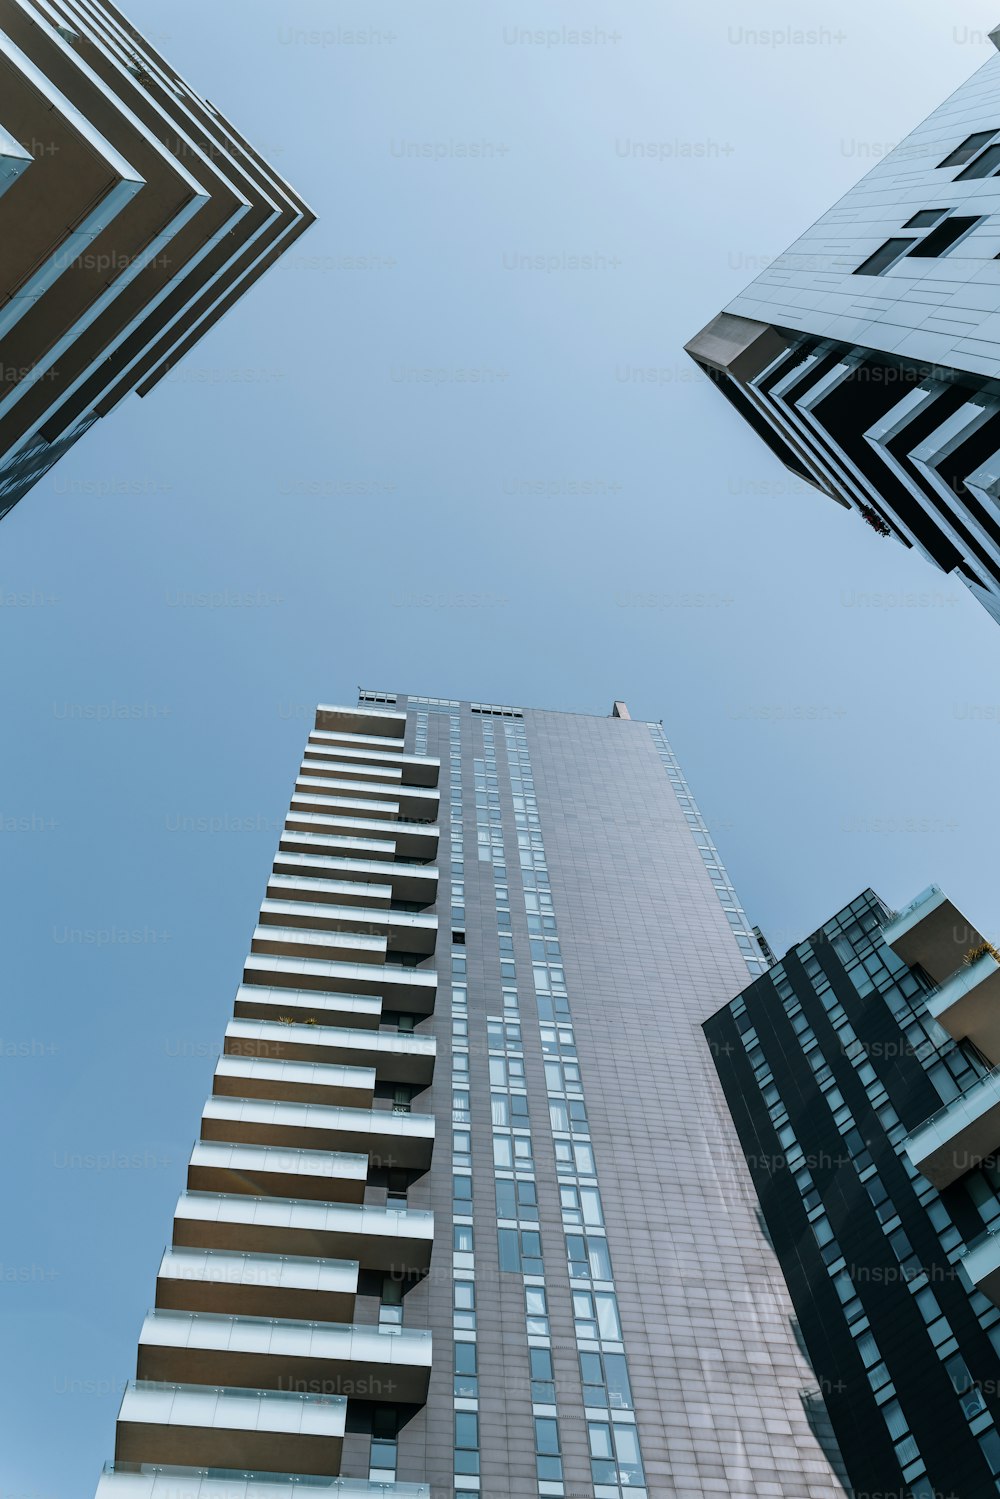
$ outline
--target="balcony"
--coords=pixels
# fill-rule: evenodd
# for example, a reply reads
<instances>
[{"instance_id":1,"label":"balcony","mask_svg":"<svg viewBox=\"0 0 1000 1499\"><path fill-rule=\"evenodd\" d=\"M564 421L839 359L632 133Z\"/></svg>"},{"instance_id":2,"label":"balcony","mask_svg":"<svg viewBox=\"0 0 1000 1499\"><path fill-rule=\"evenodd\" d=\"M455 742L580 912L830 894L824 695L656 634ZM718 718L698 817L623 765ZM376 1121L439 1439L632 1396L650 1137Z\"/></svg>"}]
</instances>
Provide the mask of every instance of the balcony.
<instances>
[{"instance_id":1,"label":"balcony","mask_svg":"<svg viewBox=\"0 0 1000 1499\"><path fill-rule=\"evenodd\" d=\"M397 1212L384 1208L229 1195L185 1192L178 1201L174 1221L174 1244L178 1247L235 1250L240 1252L356 1259L363 1268L397 1273L425 1273L430 1265L434 1233L433 1213L414 1210Z\"/></svg>"},{"instance_id":2,"label":"balcony","mask_svg":"<svg viewBox=\"0 0 1000 1499\"><path fill-rule=\"evenodd\" d=\"M379 1031L342 1029L331 1025L286 1024L274 1019L238 1018L228 1023L224 1044L226 1054L327 1064L343 1063L374 1068L378 1081L425 1086L433 1081L437 1042L433 1036Z\"/></svg>"},{"instance_id":3,"label":"balcony","mask_svg":"<svg viewBox=\"0 0 1000 1499\"><path fill-rule=\"evenodd\" d=\"M330 1104L361 1108L372 1108L376 1081L376 1068L326 1063L273 1059L266 1056L223 1055L217 1064L212 1091L216 1096L281 1100L303 1103Z\"/></svg>"},{"instance_id":4,"label":"balcony","mask_svg":"<svg viewBox=\"0 0 1000 1499\"><path fill-rule=\"evenodd\" d=\"M277 884L273 879L268 886L268 898L262 904L259 920L262 926L301 927L305 929L386 937L388 951L430 955L435 952L438 930L438 918L435 914L410 913L359 906L348 906L312 901L307 891L304 899L271 899L271 886Z\"/></svg>"},{"instance_id":5,"label":"balcony","mask_svg":"<svg viewBox=\"0 0 1000 1499\"><path fill-rule=\"evenodd\" d=\"M116 1433L116 1462L188 1463L226 1469L245 1464L267 1472L307 1473L339 1470L346 1422L347 1397L185 1384L163 1384L139 1381L128 1385L120 1408Z\"/></svg>"},{"instance_id":6,"label":"balcony","mask_svg":"<svg viewBox=\"0 0 1000 1499\"><path fill-rule=\"evenodd\" d=\"M359 787L366 784L392 782L402 788L401 754L374 754L370 760L368 752L351 749L339 750L321 747L307 747L301 766L300 774L315 776L333 776L356 783Z\"/></svg>"},{"instance_id":7,"label":"balcony","mask_svg":"<svg viewBox=\"0 0 1000 1499\"><path fill-rule=\"evenodd\" d=\"M242 1470L208 1470L176 1466L140 1466L107 1464L99 1483L96 1499L432 1499L430 1486L401 1483L384 1484L360 1479L316 1476L270 1475Z\"/></svg>"},{"instance_id":8,"label":"balcony","mask_svg":"<svg viewBox=\"0 0 1000 1499\"><path fill-rule=\"evenodd\" d=\"M393 838L365 838L298 828L288 828L287 821L279 840L279 852L315 854L320 857L348 859L370 863L376 861L392 862L396 855L396 846Z\"/></svg>"},{"instance_id":9,"label":"balcony","mask_svg":"<svg viewBox=\"0 0 1000 1499\"><path fill-rule=\"evenodd\" d=\"M927 1011L957 1040L969 1037L990 1062L1000 1060L1000 964L988 953L956 971L927 1000Z\"/></svg>"},{"instance_id":10,"label":"balcony","mask_svg":"<svg viewBox=\"0 0 1000 1499\"><path fill-rule=\"evenodd\" d=\"M148 1313L139 1338L138 1375L140 1380L238 1386L339 1396L347 1395L396 1404L426 1403L431 1363L432 1339L431 1331L396 1328L391 1334L372 1326L225 1316L164 1310Z\"/></svg>"},{"instance_id":11,"label":"balcony","mask_svg":"<svg viewBox=\"0 0 1000 1499\"><path fill-rule=\"evenodd\" d=\"M302 792L296 791L291 798L290 806L293 811L313 811L339 817L386 820L394 820L399 816L400 810L399 802L394 799L376 799L372 797L366 799L357 795L337 794L325 788L323 792L311 791ZM330 782L315 781L314 785L326 788L331 786Z\"/></svg>"},{"instance_id":12,"label":"balcony","mask_svg":"<svg viewBox=\"0 0 1000 1499\"><path fill-rule=\"evenodd\" d=\"M356 768L355 773L364 775L370 780L395 769L400 772L402 784L436 788L439 782L440 761L438 757L418 756L396 751L385 751L361 749L316 743L311 738L305 754L314 762L324 762L336 765L339 776L348 774L347 767Z\"/></svg>"},{"instance_id":13,"label":"balcony","mask_svg":"<svg viewBox=\"0 0 1000 1499\"><path fill-rule=\"evenodd\" d=\"M397 803L399 815L407 818L436 820L440 805L440 794L438 789L402 785L400 781L386 780L382 782L360 781L349 777L339 778L336 774L336 765L321 761L313 762L307 758L303 763L295 788L296 794L306 800L316 799L324 804L334 797L352 797L360 799L364 805L372 805L381 800Z\"/></svg>"},{"instance_id":14,"label":"balcony","mask_svg":"<svg viewBox=\"0 0 1000 1499\"><path fill-rule=\"evenodd\" d=\"M369 1163L367 1154L334 1152L321 1148L284 1148L250 1143L231 1143L214 1134L195 1144L189 1163L187 1180L188 1190L361 1204L365 1199Z\"/></svg>"},{"instance_id":15,"label":"balcony","mask_svg":"<svg viewBox=\"0 0 1000 1499\"><path fill-rule=\"evenodd\" d=\"M341 990L383 999L386 1008L422 1015L431 1014L434 1010L438 975L432 970L322 960L313 958L251 953L245 963L243 978L245 984L297 990L314 990L331 995Z\"/></svg>"},{"instance_id":16,"label":"balcony","mask_svg":"<svg viewBox=\"0 0 1000 1499\"><path fill-rule=\"evenodd\" d=\"M356 878L367 883L378 883L389 887L393 900L429 905L437 898L438 868L428 865L413 865L279 849L273 867L275 873L307 877L312 875L338 877L344 880Z\"/></svg>"},{"instance_id":17,"label":"balcony","mask_svg":"<svg viewBox=\"0 0 1000 1499\"><path fill-rule=\"evenodd\" d=\"M1000 1143L1000 1068L979 1080L972 1088L943 1108L910 1135L906 1143L907 1154L915 1167L940 1190L949 1185L996 1151Z\"/></svg>"},{"instance_id":18,"label":"balcony","mask_svg":"<svg viewBox=\"0 0 1000 1499\"><path fill-rule=\"evenodd\" d=\"M341 743L353 747L383 749L398 751L402 749L399 738L371 733L354 733L339 729L324 729L315 727L309 731L308 743Z\"/></svg>"},{"instance_id":19,"label":"balcony","mask_svg":"<svg viewBox=\"0 0 1000 1499\"><path fill-rule=\"evenodd\" d=\"M212 1097L206 1103L202 1117L202 1139L237 1144L290 1146L294 1152L341 1152L334 1160L338 1180L353 1179L359 1156L375 1165L418 1171L429 1170L434 1143L435 1123L433 1116L293 1103ZM206 1190L232 1190L213 1187Z\"/></svg>"},{"instance_id":20,"label":"balcony","mask_svg":"<svg viewBox=\"0 0 1000 1499\"><path fill-rule=\"evenodd\" d=\"M432 823L413 823L397 820L387 821L371 816L358 816L339 813L311 812L298 806L299 798L293 797L282 838L287 839L293 830L326 838L347 839L356 842L367 839L385 841L398 857L429 861L437 855L440 833L438 826Z\"/></svg>"},{"instance_id":21,"label":"balcony","mask_svg":"<svg viewBox=\"0 0 1000 1499\"><path fill-rule=\"evenodd\" d=\"M982 1234L972 1241L960 1262L961 1268L971 1287L985 1295L996 1305L1000 1305L1000 1224Z\"/></svg>"},{"instance_id":22,"label":"balcony","mask_svg":"<svg viewBox=\"0 0 1000 1499\"><path fill-rule=\"evenodd\" d=\"M329 904L340 907L355 906L366 908L384 907L387 912L392 896L390 887L386 884L331 880L303 875L283 875L271 874L267 888L267 896L290 905L300 902Z\"/></svg>"},{"instance_id":23,"label":"balcony","mask_svg":"<svg viewBox=\"0 0 1000 1499\"><path fill-rule=\"evenodd\" d=\"M400 742L405 734L406 722L406 712L402 709L378 709L362 706L320 705L316 707L315 730L361 735L377 734Z\"/></svg>"},{"instance_id":24,"label":"balcony","mask_svg":"<svg viewBox=\"0 0 1000 1499\"><path fill-rule=\"evenodd\" d=\"M359 1271L358 1261L322 1259L167 1247L160 1263L156 1288L156 1308L340 1322L353 1320Z\"/></svg>"},{"instance_id":25,"label":"balcony","mask_svg":"<svg viewBox=\"0 0 1000 1499\"><path fill-rule=\"evenodd\" d=\"M984 939L937 886L931 886L901 911L883 931L883 939L910 967L920 965L935 982L941 983L958 969L969 951L981 945Z\"/></svg>"},{"instance_id":26,"label":"balcony","mask_svg":"<svg viewBox=\"0 0 1000 1499\"><path fill-rule=\"evenodd\" d=\"M251 952L341 960L351 963L384 964L388 948L387 937L343 931L329 931L266 924L255 929L251 944Z\"/></svg>"},{"instance_id":27,"label":"balcony","mask_svg":"<svg viewBox=\"0 0 1000 1499\"><path fill-rule=\"evenodd\" d=\"M381 1023L382 1009L381 999L370 995L344 994L323 994L288 988L276 988L256 984L251 986L241 985L237 992L234 1008L236 1017L277 1020L279 1016L329 1026L348 1025L353 1028L376 1031Z\"/></svg>"}]
</instances>

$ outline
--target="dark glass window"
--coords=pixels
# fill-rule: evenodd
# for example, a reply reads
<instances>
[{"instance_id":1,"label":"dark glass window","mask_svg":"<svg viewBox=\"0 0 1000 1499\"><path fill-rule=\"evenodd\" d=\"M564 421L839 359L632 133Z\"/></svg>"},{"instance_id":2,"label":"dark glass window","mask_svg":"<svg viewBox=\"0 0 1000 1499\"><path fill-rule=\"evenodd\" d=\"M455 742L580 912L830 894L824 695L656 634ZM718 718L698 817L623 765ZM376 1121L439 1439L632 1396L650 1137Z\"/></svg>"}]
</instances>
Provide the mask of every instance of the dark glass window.
<instances>
[{"instance_id":1,"label":"dark glass window","mask_svg":"<svg viewBox=\"0 0 1000 1499\"><path fill-rule=\"evenodd\" d=\"M923 210L914 215L903 227L908 228L927 228L938 222L944 214L952 211L949 209ZM834 944L836 950L836 938Z\"/></svg>"},{"instance_id":2,"label":"dark glass window","mask_svg":"<svg viewBox=\"0 0 1000 1499\"><path fill-rule=\"evenodd\" d=\"M936 258L945 254L960 240L973 230L981 221L980 216L966 216L954 215L945 220L938 228L934 229L914 246L909 252L913 258ZM869 959L864 963L867 969Z\"/></svg>"},{"instance_id":3,"label":"dark glass window","mask_svg":"<svg viewBox=\"0 0 1000 1499\"><path fill-rule=\"evenodd\" d=\"M855 270L854 274L875 276L882 274L907 253L914 243L913 239L895 238L889 240Z\"/></svg>"},{"instance_id":4,"label":"dark glass window","mask_svg":"<svg viewBox=\"0 0 1000 1499\"><path fill-rule=\"evenodd\" d=\"M1000 145L995 145L982 152L955 180L959 181L985 178L994 174L1000 166Z\"/></svg>"},{"instance_id":5,"label":"dark glass window","mask_svg":"<svg viewBox=\"0 0 1000 1499\"><path fill-rule=\"evenodd\" d=\"M953 152L939 164L939 169L960 166L970 161L986 144L994 139L997 133L995 130L976 133L970 136Z\"/></svg>"}]
</instances>

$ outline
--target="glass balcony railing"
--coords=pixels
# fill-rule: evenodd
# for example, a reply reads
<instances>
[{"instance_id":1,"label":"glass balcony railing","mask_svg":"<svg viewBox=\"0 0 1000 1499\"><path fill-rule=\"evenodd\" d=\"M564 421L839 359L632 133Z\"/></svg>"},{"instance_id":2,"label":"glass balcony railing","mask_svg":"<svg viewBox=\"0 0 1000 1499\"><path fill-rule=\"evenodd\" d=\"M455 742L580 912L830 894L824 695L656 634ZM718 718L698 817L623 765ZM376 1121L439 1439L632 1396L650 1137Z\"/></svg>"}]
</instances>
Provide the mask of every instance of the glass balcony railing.
<instances>
[{"instance_id":1,"label":"glass balcony railing","mask_svg":"<svg viewBox=\"0 0 1000 1499\"><path fill-rule=\"evenodd\" d=\"M981 1075L971 1087L944 1105L911 1131L908 1138L913 1140L934 1125L966 1104L975 1100L976 1094L990 1082L1000 1082L1000 1066L996 1066Z\"/></svg>"},{"instance_id":2,"label":"glass balcony railing","mask_svg":"<svg viewBox=\"0 0 1000 1499\"><path fill-rule=\"evenodd\" d=\"M146 1326L187 1326L196 1324L228 1331L236 1325L282 1333L295 1332L322 1332L365 1338L383 1338L387 1336L386 1330L376 1323L360 1324L344 1324L313 1320L259 1317L241 1314L237 1316L210 1312L186 1311L154 1308L147 1313ZM433 1335L429 1329L393 1327L393 1342L400 1337L415 1348L431 1346ZM194 1386L199 1390L205 1386Z\"/></svg>"},{"instance_id":3,"label":"glass balcony railing","mask_svg":"<svg viewBox=\"0 0 1000 1499\"><path fill-rule=\"evenodd\" d=\"M132 1380L126 1386L126 1396L137 1395L151 1402L160 1398L166 1403L176 1396L191 1397L198 1400L217 1398L222 1401L231 1400L234 1406L244 1404L249 1400L258 1401L269 1406L290 1408L308 1405L317 1408L346 1409L348 1397L334 1394L320 1394L272 1389L154 1381Z\"/></svg>"},{"instance_id":4,"label":"glass balcony railing","mask_svg":"<svg viewBox=\"0 0 1000 1499\"><path fill-rule=\"evenodd\" d=\"M277 1493L293 1487L298 1490L321 1489L329 1493L331 1499L361 1499L430 1499L430 1485L383 1483L351 1478L266 1472L262 1471L183 1467L179 1466L107 1462L103 1470L103 1476L113 1478L128 1475L147 1477L154 1480L161 1477L191 1484L190 1489L177 1486L164 1487L163 1493L174 1499L196 1499L204 1482L213 1483L217 1481L230 1485L252 1483ZM148 1493L158 1499L158 1489L151 1484Z\"/></svg>"},{"instance_id":5,"label":"glass balcony railing","mask_svg":"<svg viewBox=\"0 0 1000 1499\"><path fill-rule=\"evenodd\" d=\"M1000 1219L995 1224L987 1228L968 1243L960 1254L962 1259L966 1258L1000 1236Z\"/></svg>"},{"instance_id":6,"label":"glass balcony railing","mask_svg":"<svg viewBox=\"0 0 1000 1499\"><path fill-rule=\"evenodd\" d=\"M889 913L891 922L894 923L903 921L920 909L920 908L943 894L942 888L936 885L931 885L921 892L898 911Z\"/></svg>"}]
</instances>

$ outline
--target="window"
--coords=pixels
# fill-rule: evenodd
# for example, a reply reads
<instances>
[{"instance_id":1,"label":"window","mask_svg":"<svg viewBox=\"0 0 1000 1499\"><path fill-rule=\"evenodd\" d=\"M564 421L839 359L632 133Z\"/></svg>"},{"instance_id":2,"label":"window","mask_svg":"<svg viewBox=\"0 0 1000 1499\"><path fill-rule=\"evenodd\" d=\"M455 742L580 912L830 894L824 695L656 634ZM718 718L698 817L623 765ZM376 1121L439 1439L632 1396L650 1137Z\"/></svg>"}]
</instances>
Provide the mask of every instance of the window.
<instances>
[{"instance_id":1,"label":"window","mask_svg":"<svg viewBox=\"0 0 1000 1499\"><path fill-rule=\"evenodd\" d=\"M914 215L903 227L908 228L925 228L936 224L944 214L953 211L950 209L923 210ZM834 937L833 942L834 949L843 960L850 961L854 954L850 944L842 937Z\"/></svg>"},{"instance_id":2,"label":"window","mask_svg":"<svg viewBox=\"0 0 1000 1499\"><path fill-rule=\"evenodd\" d=\"M621 1354L581 1352L579 1358L585 1405L591 1407L601 1407L615 1409L633 1409L633 1404L625 1357Z\"/></svg>"},{"instance_id":3,"label":"window","mask_svg":"<svg viewBox=\"0 0 1000 1499\"><path fill-rule=\"evenodd\" d=\"M535 1183L531 1181L496 1181L497 1216L501 1219L517 1219L538 1222L537 1191Z\"/></svg>"},{"instance_id":4,"label":"window","mask_svg":"<svg viewBox=\"0 0 1000 1499\"><path fill-rule=\"evenodd\" d=\"M536 1464L537 1476L540 1481L562 1481L562 1472L558 1427L556 1419L538 1416L535 1420Z\"/></svg>"},{"instance_id":5,"label":"window","mask_svg":"<svg viewBox=\"0 0 1000 1499\"><path fill-rule=\"evenodd\" d=\"M370 1482L394 1482L397 1459L398 1414L394 1408L375 1406L372 1415L372 1435L370 1453Z\"/></svg>"},{"instance_id":6,"label":"window","mask_svg":"<svg viewBox=\"0 0 1000 1499\"><path fill-rule=\"evenodd\" d=\"M970 136L953 152L939 164L939 169L961 166L970 161L986 144L994 139L997 133L995 130L976 133Z\"/></svg>"},{"instance_id":7,"label":"window","mask_svg":"<svg viewBox=\"0 0 1000 1499\"><path fill-rule=\"evenodd\" d=\"M575 1174L587 1176L597 1175L592 1147L587 1143L578 1143L558 1139L554 1141L557 1171L563 1174Z\"/></svg>"},{"instance_id":8,"label":"window","mask_svg":"<svg viewBox=\"0 0 1000 1499\"><path fill-rule=\"evenodd\" d=\"M455 1281L453 1295L453 1324L455 1328L462 1330L475 1330L476 1325L475 1302L475 1287L473 1281Z\"/></svg>"},{"instance_id":9,"label":"window","mask_svg":"<svg viewBox=\"0 0 1000 1499\"><path fill-rule=\"evenodd\" d=\"M953 215L919 241L909 252L910 257L925 258L936 258L946 254L973 231L982 220L981 216L969 216ZM864 965L868 968L868 959Z\"/></svg>"},{"instance_id":10,"label":"window","mask_svg":"<svg viewBox=\"0 0 1000 1499\"><path fill-rule=\"evenodd\" d=\"M547 1349L533 1348L529 1350L531 1374L531 1399L534 1404L555 1404L556 1396L551 1352Z\"/></svg>"},{"instance_id":11,"label":"window","mask_svg":"<svg viewBox=\"0 0 1000 1499\"><path fill-rule=\"evenodd\" d=\"M956 181L979 179L994 175L1000 166L1000 145L993 145L983 152L963 171L958 174Z\"/></svg>"},{"instance_id":12,"label":"window","mask_svg":"<svg viewBox=\"0 0 1000 1499\"><path fill-rule=\"evenodd\" d=\"M589 1422L588 1427L588 1436L591 1460L592 1479L595 1485L618 1484L617 1464L615 1463L610 1424L603 1422Z\"/></svg>"},{"instance_id":13,"label":"window","mask_svg":"<svg viewBox=\"0 0 1000 1499\"><path fill-rule=\"evenodd\" d=\"M472 1216L473 1189L471 1176L455 1174L453 1178L453 1213L458 1216Z\"/></svg>"},{"instance_id":14,"label":"window","mask_svg":"<svg viewBox=\"0 0 1000 1499\"><path fill-rule=\"evenodd\" d=\"M493 1140L493 1156L495 1168L513 1170L513 1145L512 1138L508 1135L494 1133Z\"/></svg>"},{"instance_id":15,"label":"window","mask_svg":"<svg viewBox=\"0 0 1000 1499\"><path fill-rule=\"evenodd\" d=\"M478 1398L477 1357L476 1343L457 1341L454 1345L454 1396L460 1398Z\"/></svg>"},{"instance_id":16,"label":"window","mask_svg":"<svg viewBox=\"0 0 1000 1499\"><path fill-rule=\"evenodd\" d=\"M566 1240L569 1265L569 1273L572 1278L609 1281L613 1278L609 1250L605 1239L594 1236L567 1234Z\"/></svg>"},{"instance_id":17,"label":"window","mask_svg":"<svg viewBox=\"0 0 1000 1499\"><path fill-rule=\"evenodd\" d=\"M459 1411L455 1413L455 1473L478 1474L480 1465L478 1448L479 1440L478 1415L474 1412Z\"/></svg>"},{"instance_id":18,"label":"window","mask_svg":"<svg viewBox=\"0 0 1000 1499\"><path fill-rule=\"evenodd\" d=\"M473 1225L455 1225L453 1231L453 1251L471 1254L474 1250Z\"/></svg>"},{"instance_id":19,"label":"window","mask_svg":"<svg viewBox=\"0 0 1000 1499\"><path fill-rule=\"evenodd\" d=\"M577 1337L586 1339L620 1341L622 1336L616 1298L613 1292L599 1293L573 1291L573 1306Z\"/></svg>"},{"instance_id":20,"label":"window","mask_svg":"<svg viewBox=\"0 0 1000 1499\"><path fill-rule=\"evenodd\" d=\"M379 1317L380 1331L401 1326L403 1321L403 1311L402 1282L389 1274L383 1277Z\"/></svg>"},{"instance_id":21,"label":"window","mask_svg":"<svg viewBox=\"0 0 1000 1499\"><path fill-rule=\"evenodd\" d=\"M580 1225L602 1227L604 1223L599 1191L595 1188L564 1185L559 1188L564 1225L571 1226Z\"/></svg>"},{"instance_id":22,"label":"window","mask_svg":"<svg viewBox=\"0 0 1000 1499\"><path fill-rule=\"evenodd\" d=\"M883 274L900 260L915 245L912 238L892 238L885 243L869 258L856 268L853 274L860 275L878 276Z\"/></svg>"},{"instance_id":23,"label":"window","mask_svg":"<svg viewBox=\"0 0 1000 1499\"><path fill-rule=\"evenodd\" d=\"M547 1309L547 1299L544 1287L528 1286L525 1289L525 1302L527 1331L529 1336L549 1336L549 1323Z\"/></svg>"}]
</instances>

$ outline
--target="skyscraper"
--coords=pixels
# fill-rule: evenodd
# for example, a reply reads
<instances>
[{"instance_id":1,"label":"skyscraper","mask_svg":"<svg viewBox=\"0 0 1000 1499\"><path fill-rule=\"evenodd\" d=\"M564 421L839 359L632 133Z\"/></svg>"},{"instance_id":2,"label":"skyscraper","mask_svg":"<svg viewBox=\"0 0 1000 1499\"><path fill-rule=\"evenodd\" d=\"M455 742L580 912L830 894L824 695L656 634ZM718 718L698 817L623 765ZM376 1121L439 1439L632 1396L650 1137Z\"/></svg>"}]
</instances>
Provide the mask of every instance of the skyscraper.
<instances>
[{"instance_id":1,"label":"skyscraper","mask_svg":"<svg viewBox=\"0 0 1000 1499\"><path fill-rule=\"evenodd\" d=\"M0 517L4 516L81 435L132 390L146 396L314 220L304 202L222 116L191 88L107 0L0 0Z\"/></svg>"},{"instance_id":2,"label":"skyscraper","mask_svg":"<svg viewBox=\"0 0 1000 1499\"><path fill-rule=\"evenodd\" d=\"M700 1025L718 1001L767 967L660 725L632 720L620 702L608 718L364 691L357 706L317 709L184 1190L118 1424L116 1458L101 1480L99 1499L291 1499L334 1487L348 1499L369 1494L491 1496L834 1499L843 1492L838 1456L812 1372L797 1343L788 1296L760 1225Z\"/></svg>"},{"instance_id":3,"label":"skyscraper","mask_svg":"<svg viewBox=\"0 0 1000 1499\"><path fill-rule=\"evenodd\" d=\"M704 1026L855 1492L986 1499L1000 1491L1000 1174L1000 1100L997 954L936 886L896 914L866 890Z\"/></svg>"},{"instance_id":4,"label":"skyscraper","mask_svg":"<svg viewBox=\"0 0 1000 1499\"><path fill-rule=\"evenodd\" d=\"M688 352L791 472L862 516L878 533L912 548L963 584L1000 621L1000 400L994 387L1000 371L1000 57L994 56L765 270L687 346Z\"/></svg>"}]
</instances>

